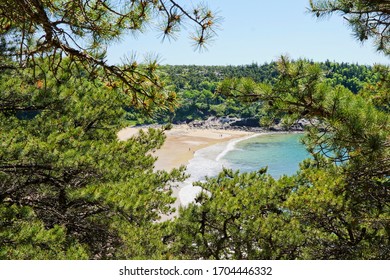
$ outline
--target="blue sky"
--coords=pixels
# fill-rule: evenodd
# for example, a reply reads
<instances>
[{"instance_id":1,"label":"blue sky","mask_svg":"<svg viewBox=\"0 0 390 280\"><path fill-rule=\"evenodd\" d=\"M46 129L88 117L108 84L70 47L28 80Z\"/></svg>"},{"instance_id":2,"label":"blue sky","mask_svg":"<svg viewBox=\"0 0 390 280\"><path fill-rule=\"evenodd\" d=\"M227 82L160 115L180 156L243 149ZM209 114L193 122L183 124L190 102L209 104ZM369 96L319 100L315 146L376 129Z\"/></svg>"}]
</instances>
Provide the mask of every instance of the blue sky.
<instances>
[{"instance_id":1,"label":"blue sky","mask_svg":"<svg viewBox=\"0 0 390 280\"><path fill-rule=\"evenodd\" d=\"M223 19L218 35L206 51L199 52L194 50L187 31L180 33L178 39L162 42L158 32L150 30L136 37L128 36L119 43L109 48L108 58L111 63L119 63L124 56L135 53L137 58L142 60L143 56L150 54L159 55L161 64L179 65L184 64L207 65L240 65L273 61L282 55L289 55L292 59L305 58L320 62L328 59L332 61L365 64L371 65L375 63L389 64L388 58L376 52L371 42L362 44L355 39L345 20L340 15L334 15L329 18L319 20L307 12L309 0L279 0L275 1L255 0L208 0L207 3L212 10L217 10ZM180 3L190 2L184 0Z\"/></svg>"}]
</instances>

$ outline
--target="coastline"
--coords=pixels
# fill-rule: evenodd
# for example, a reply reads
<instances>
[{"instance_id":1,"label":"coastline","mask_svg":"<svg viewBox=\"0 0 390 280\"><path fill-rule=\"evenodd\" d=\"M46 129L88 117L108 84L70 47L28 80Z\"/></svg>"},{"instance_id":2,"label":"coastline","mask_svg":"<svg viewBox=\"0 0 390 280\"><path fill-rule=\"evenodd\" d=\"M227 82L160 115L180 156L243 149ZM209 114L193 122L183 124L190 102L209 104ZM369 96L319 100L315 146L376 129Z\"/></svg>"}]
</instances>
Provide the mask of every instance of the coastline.
<instances>
[{"instance_id":1,"label":"coastline","mask_svg":"<svg viewBox=\"0 0 390 280\"><path fill-rule=\"evenodd\" d=\"M186 125L174 125L172 129L165 131L166 139L163 145L160 149L152 154L157 157L154 168L156 170L163 170L168 172L183 165L187 167L197 151L219 144L226 145L225 149L215 157L217 162L230 150L230 145L233 147L239 141L260 135L283 133L292 133L284 131L276 131L258 130L254 131L242 130L236 130L213 128L196 128ZM188 204L196 195L196 193L200 191L200 187L193 187L191 182L198 181L190 174L190 178L183 182L177 187L172 189L172 196L176 198L175 203L171 206L177 210L170 215L161 217L161 221L172 219L178 215L178 209ZM118 136L119 140L123 141L137 134L139 130L148 127L127 127L118 132ZM199 152L205 152L205 149Z\"/></svg>"},{"instance_id":2,"label":"coastline","mask_svg":"<svg viewBox=\"0 0 390 280\"><path fill-rule=\"evenodd\" d=\"M187 165L189 161L193 158L195 152L206 147L220 143L227 142L234 139L237 139L256 134L258 133L240 130L233 130L194 128L187 125L174 125L172 129L165 131L166 139L162 147L153 154L158 157L158 158L155 164L155 170L161 170L170 171L183 165ZM118 132L118 138L123 141L137 134L142 127L128 127Z\"/></svg>"},{"instance_id":3,"label":"coastline","mask_svg":"<svg viewBox=\"0 0 390 280\"><path fill-rule=\"evenodd\" d=\"M165 131L166 139L162 147L153 154L157 157L154 168L156 170L161 170L170 171L183 165L186 166L198 150L217 144L227 142L236 139L245 138L259 133L237 130L230 130L207 128L194 128L187 125L174 125L172 129ZM172 196L176 198L175 202L172 206L176 211L170 215L161 217L161 221L172 219L178 215L178 211L180 207L185 206L180 199L180 193L183 189L184 182L178 187L172 189ZM127 127L118 132L118 137L120 141L124 141L137 134L142 127Z\"/></svg>"}]
</instances>

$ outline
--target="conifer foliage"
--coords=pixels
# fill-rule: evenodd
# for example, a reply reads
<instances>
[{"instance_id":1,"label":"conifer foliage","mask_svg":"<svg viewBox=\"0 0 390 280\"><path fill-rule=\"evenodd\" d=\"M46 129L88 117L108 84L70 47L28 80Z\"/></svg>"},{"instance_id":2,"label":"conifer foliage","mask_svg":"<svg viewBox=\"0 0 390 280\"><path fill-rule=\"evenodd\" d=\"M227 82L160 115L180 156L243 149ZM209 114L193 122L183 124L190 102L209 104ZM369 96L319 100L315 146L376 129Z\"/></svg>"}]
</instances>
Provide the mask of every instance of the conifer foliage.
<instances>
[{"instance_id":1,"label":"conifer foliage","mask_svg":"<svg viewBox=\"0 0 390 280\"><path fill-rule=\"evenodd\" d=\"M169 190L171 183L183 177L179 169L171 174L164 172L153 172L154 157L150 153L162 145L164 138L162 131L151 130L127 141L118 141L116 133L123 124L124 109L128 96L115 92L102 84L94 83L80 77L83 73L77 70L60 73L62 81L49 76L48 71L35 74L47 80L43 88L38 80L31 80L31 69L1 74L3 104L1 114L0 185L0 199L2 210L1 244L0 258L79 258L154 257L146 251L159 252L142 245L142 239L153 233L154 224L162 214L169 214L172 210L168 205L174 201ZM19 108L7 107L7 100L16 101ZM29 251L23 247L27 245L38 249ZM159 238L157 229L154 233L150 238ZM154 244L148 240L147 244Z\"/></svg>"},{"instance_id":2,"label":"conifer foliage","mask_svg":"<svg viewBox=\"0 0 390 280\"><path fill-rule=\"evenodd\" d=\"M131 96L130 105L150 109L158 107L169 107L174 100L174 95L164 90L164 85L156 73L157 63L155 59L151 58L144 62L148 66L140 66L140 63L130 58L124 65L111 65L107 62L106 55L107 45L122 39L124 35L131 34L136 36L149 29L157 27L161 32L162 38L174 38L183 26L187 26L194 46L199 47L205 47L213 36L219 19L213 12L203 5L190 7L183 1L155 0L113 1L112 0L94 1L79 0L75 1L15 0L13 1L0 1L0 34L7 42L7 48L6 55L13 58L13 64L0 65L6 67L24 66L33 64L43 56L49 59L49 68L54 74L61 66L61 58L65 56L76 62L88 72L89 78L102 80L111 86L121 88L123 92Z\"/></svg>"},{"instance_id":3,"label":"conifer foliage","mask_svg":"<svg viewBox=\"0 0 390 280\"><path fill-rule=\"evenodd\" d=\"M261 101L264 105L264 114L261 119L280 120L290 124L303 117L313 122L302 140L313 157L302 162L296 175L273 180L261 173L241 174L226 170L216 178L200 184L205 191L198 196L197 203L184 210L176 224L185 236L177 240L178 249L189 253L193 251L207 258L220 259L238 258L287 259L390 259L389 243L390 199L389 187L390 165L390 122L386 100L382 98L383 84L368 86L370 93L364 89L357 95L342 86L334 86L326 79L319 65L303 61L292 62L283 56L278 63L279 75L275 84L259 84L247 78L224 80L217 89L223 94L253 102ZM189 219L197 225L189 224Z\"/></svg>"},{"instance_id":4,"label":"conifer foliage","mask_svg":"<svg viewBox=\"0 0 390 280\"><path fill-rule=\"evenodd\" d=\"M337 13L342 15L348 22L352 28L355 36L358 40L365 41L370 38L374 39L377 49L382 52L388 55L390 54L390 50L389 46L390 42L390 29L389 31L390 23L389 19L390 9L390 2L386 0L310 0L310 4L311 12L318 17L322 17L330 14Z\"/></svg>"},{"instance_id":5,"label":"conifer foliage","mask_svg":"<svg viewBox=\"0 0 390 280\"><path fill-rule=\"evenodd\" d=\"M163 145L164 135L162 130L149 129L124 141L118 141L117 132L125 126L126 106L149 114L159 108L169 108L175 106L175 95L166 89L157 71L157 63L138 64L135 60L119 66L108 65L105 55L106 46L121 37L127 29L136 33L148 28L147 23L157 22L163 37L175 34L187 21L195 30L191 37L198 46L203 46L213 35L218 18L204 6L187 9L172 0L92 1L71 1L15 0L0 2L0 259L337 259L390 259L390 123L389 112L390 72L387 66L376 66L374 83L359 84L355 92L327 78L321 65L307 61L292 61L284 56L273 67L272 80L255 81L249 78L231 78L221 82L215 91L227 97L259 104L262 109L258 117L264 125L277 120L289 125L303 117L311 122L303 141L312 157L302 162L297 173L291 177L271 178L261 166L257 172L243 173L224 170L216 177L197 183L203 190L192 204L180 210L180 215L173 221L161 222L160 216L172 213L172 187L185 176L182 168L168 172L154 170L154 151ZM379 50L389 55L389 1L334 1L310 1L312 11L318 16L338 12L346 16L361 40L371 37L375 38ZM213 86L209 83L203 83L205 97Z\"/></svg>"},{"instance_id":6,"label":"conifer foliage","mask_svg":"<svg viewBox=\"0 0 390 280\"><path fill-rule=\"evenodd\" d=\"M161 146L164 140L163 131L150 129L126 141L118 141L117 132L124 127L125 106L145 109L145 114L159 108L174 106L174 95L166 89L156 73L157 63L153 61L140 65L135 61L119 66L108 65L104 51L109 43L121 39L126 32L140 32L153 20L157 21L164 36L171 36L186 22L194 27L193 39L197 45L204 45L214 32L215 15L202 5L188 10L174 1L40 1L16 1L0 1L0 225L0 259L74 259L163 258L162 229L165 223L157 223L162 215L171 213L171 189L176 181L184 179L183 170L174 170L170 173L153 170L155 159L153 152Z\"/></svg>"},{"instance_id":7,"label":"conifer foliage","mask_svg":"<svg viewBox=\"0 0 390 280\"><path fill-rule=\"evenodd\" d=\"M302 61L294 62L283 56L278 63L278 76L273 83L258 83L248 78L230 78L220 83L218 93L250 102L261 102L264 106L260 118L264 124L280 121L289 124L303 117L311 121L303 141L313 158L303 161L296 175L273 180L265 175L263 170L249 174L241 174L226 170L217 177L200 184L205 191L198 196L196 204L184 209L176 225L183 234L176 241L177 250L185 252L189 258L200 257L216 259L247 258L281 259L390 259L390 161L389 68L385 66L375 66L380 81L372 84L366 84L356 95L342 85L336 85L328 80L318 64ZM389 55L388 29L390 12L388 1L341 1L311 1L311 7L317 15L338 12L345 14L362 41L373 36L377 41L378 49ZM256 190L252 192L253 185Z\"/></svg>"}]
</instances>

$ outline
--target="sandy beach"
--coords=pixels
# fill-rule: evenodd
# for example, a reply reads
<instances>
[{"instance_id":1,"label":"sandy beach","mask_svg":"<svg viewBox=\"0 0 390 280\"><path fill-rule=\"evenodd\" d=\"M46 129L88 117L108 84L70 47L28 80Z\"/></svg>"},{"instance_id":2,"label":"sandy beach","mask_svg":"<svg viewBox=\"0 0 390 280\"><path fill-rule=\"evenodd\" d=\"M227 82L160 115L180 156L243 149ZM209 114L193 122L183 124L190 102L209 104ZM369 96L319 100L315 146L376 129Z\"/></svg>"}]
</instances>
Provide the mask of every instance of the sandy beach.
<instances>
[{"instance_id":1,"label":"sandy beach","mask_svg":"<svg viewBox=\"0 0 390 280\"><path fill-rule=\"evenodd\" d=\"M239 138L254 134L250 132L231 130L203 129L191 128L186 125L180 125L172 127L172 129L165 132L167 138L162 148L156 151L155 155L159 158L155 164L155 170L164 170L169 171L174 168L180 167L182 165L186 165L193 157L194 153L198 150L208 146L238 138ZM121 140L125 140L138 133L139 128L129 127L122 130L118 133L118 138Z\"/></svg>"},{"instance_id":2,"label":"sandy beach","mask_svg":"<svg viewBox=\"0 0 390 280\"><path fill-rule=\"evenodd\" d=\"M232 130L206 129L202 129L192 128L186 125L178 125L169 130L165 131L166 139L161 149L157 150L155 154L158 158L155 164L155 170L162 170L169 171L182 165L187 165L194 155L197 150L216 144L230 141L231 140L255 134L251 132ZM161 221L171 219L177 215L179 207L183 205L180 199L180 192L183 191L181 187L173 189L173 196L177 199L173 206L176 210L176 212L169 216L162 216ZM122 130L118 133L118 138L121 140L125 140L137 134L140 128L129 127ZM190 193L194 192L185 187L186 192L190 191Z\"/></svg>"}]
</instances>

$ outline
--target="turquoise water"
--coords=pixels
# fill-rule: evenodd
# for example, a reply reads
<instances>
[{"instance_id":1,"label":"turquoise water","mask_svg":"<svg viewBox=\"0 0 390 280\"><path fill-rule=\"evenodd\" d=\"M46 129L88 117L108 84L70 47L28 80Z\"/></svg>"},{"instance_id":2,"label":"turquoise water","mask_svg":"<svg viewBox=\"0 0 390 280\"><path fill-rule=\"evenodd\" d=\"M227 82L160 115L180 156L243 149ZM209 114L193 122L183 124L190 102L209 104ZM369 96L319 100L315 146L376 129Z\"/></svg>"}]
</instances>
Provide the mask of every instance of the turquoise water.
<instances>
[{"instance_id":1,"label":"turquoise water","mask_svg":"<svg viewBox=\"0 0 390 280\"><path fill-rule=\"evenodd\" d=\"M183 206L187 205L193 201L197 194L201 191L201 187L194 187L192 182L199 181L203 181L206 177L214 177L225 168L247 172L259 170L260 168L268 166L268 171L274 178L278 178L284 174L289 175L296 173L302 160L310 156L299 141L303 134L264 134L262 135L249 136L241 139L235 139L227 143L222 143L204 148L197 151L192 159L187 166L187 173L189 177L186 181L181 184L179 194L180 201Z\"/></svg>"},{"instance_id":2,"label":"turquoise water","mask_svg":"<svg viewBox=\"0 0 390 280\"><path fill-rule=\"evenodd\" d=\"M258 170L263 167L268 166L268 171L273 177L277 178L284 174L289 175L295 174L299 167L299 163L310 156L303 145L299 141L303 134L270 134L268 135L263 135L247 139L236 143L233 149L225 154L222 158L225 162L227 166L226 167L245 172Z\"/></svg>"}]
</instances>

